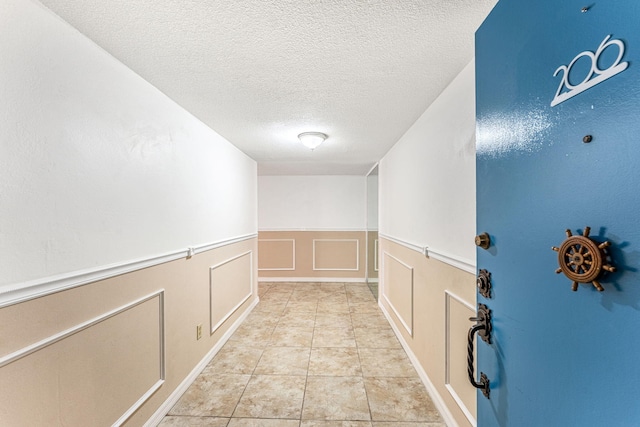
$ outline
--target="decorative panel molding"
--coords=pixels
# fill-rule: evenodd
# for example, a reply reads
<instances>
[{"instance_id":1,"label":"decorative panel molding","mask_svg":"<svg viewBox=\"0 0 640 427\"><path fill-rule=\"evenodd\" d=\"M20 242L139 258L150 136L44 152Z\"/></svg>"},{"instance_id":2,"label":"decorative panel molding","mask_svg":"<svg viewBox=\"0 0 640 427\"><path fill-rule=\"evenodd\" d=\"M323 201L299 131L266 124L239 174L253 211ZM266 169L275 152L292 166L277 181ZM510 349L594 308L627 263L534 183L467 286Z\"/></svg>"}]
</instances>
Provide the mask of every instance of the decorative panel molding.
<instances>
[{"instance_id":1,"label":"decorative panel molding","mask_svg":"<svg viewBox=\"0 0 640 427\"><path fill-rule=\"evenodd\" d=\"M367 281L378 281L379 275L379 247L378 232L373 230L369 230L366 234L367 237L366 242L366 259Z\"/></svg>"},{"instance_id":2,"label":"decorative panel molding","mask_svg":"<svg viewBox=\"0 0 640 427\"><path fill-rule=\"evenodd\" d=\"M411 337L413 335L413 318L414 294L413 290L414 282L414 268L399 259L385 251L383 255L384 285L382 289L382 293L383 297Z\"/></svg>"},{"instance_id":3,"label":"decorative panel molding","mask_svg":"<svg viewBox=\"0 0 640 427\"><path fill-rule=\"evenodd\" d=\"M375 239L374 244L374 271L378 272L379 270L379 240L377 239Z\"/></svg>"},{"instance_id":4,"label":"decorative panel molding","mask_svg":"<svg viewBox=\"0 0 640 427\"><path fill-rule=\"evenodd\" d=\"M252 250L242 253L210 267L210 334L212 334L241 306L253 295L253 252Z\"/></svg>"},{"instance_id":5,"label":"decorative panel molding","mask_svg":"<svg viewBox=\"0 0 640 427\"><path fill-rule=\"evenodd\" d=\"M357 239L313 239L313 271L358 271L360 268L359 264L360 254L360 241Z\"/></svg>"},{"instance_id":6,"label":"decorative panel molding","mask_svg":"<svg viewBox=\"0 0 640 427\"><path fill-rule=\"evenodd\" d=\"M475 410L476 389L471 386L468 380L466 359L467 355L467 333L472 324L468 319L476 314L474 306L446 289L445 297L445 386L472 426L476 426Z\"/></svg>"},{"instance_id":7,"label":"decorative panel molding","mask_svg":"<svg viewBox=\"0 0 640 427\"><path fill-rule=\"evenodd\" d=\"M0 368L2 372L2 388L11 394L3 397L4 404L24 405L31 399L39 399L32 393L56 394L56 399L40 399L41 407L33 414L34 419L20 421L37 423L50 417L56 417L71 425L88 425L87 411L77 411L76 405L87 405L100 400L102 404L92 416L94 421L108 419L109 424L116 426L122 425L161 387L165 380L164 290L159 290L11 353L0 358ZM108 373L113 366L119 366L122 375L113 376ZM23 418L29 407L17 407L16 413ZM12 414L7 412L5 421L11 423ZM19 382L19 386L10 384L12 378ZM21 394L28 393L29 399Z\"/></svg>"},{"instance_id":8,"label":"decorative panel molding","mask_svg":"<svg viewBox=\"0 0 640 427\"><path fill-rule=\"evenodd\" d=\"M259 255L258 266L258 271L295 271L296 267L296 246L295 239L258 239L258 251Z\"/></svg>"},{"instance_id":9,"label":"decorative panel molding","mask_svg":"<svg viewBox=\"0 0 640 427\"><path fill-rule=\"evenodd\" d=\"M366 258L372 256L366 245L367 239L367 231L352 231L330 230L323 231L313 230L265 231L261 230L258 239L258 268L259 280L296 281L299 277L304 281L321 281L325 279L332 281L341 281L347 279L364 282L367 274L367 267Z\"/></svg>"}]
</instances>

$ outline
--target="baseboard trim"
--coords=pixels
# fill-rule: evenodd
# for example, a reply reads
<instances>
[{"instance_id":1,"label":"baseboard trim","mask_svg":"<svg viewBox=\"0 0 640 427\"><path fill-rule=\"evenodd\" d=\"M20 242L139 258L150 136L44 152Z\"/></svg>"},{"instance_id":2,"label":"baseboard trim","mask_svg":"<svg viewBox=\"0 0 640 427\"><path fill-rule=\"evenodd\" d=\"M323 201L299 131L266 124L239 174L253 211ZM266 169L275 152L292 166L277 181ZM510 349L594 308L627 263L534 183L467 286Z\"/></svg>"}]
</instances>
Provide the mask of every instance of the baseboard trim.
<instances>
[{"instance_id":1,"label":"baseboard trim","mask_svg":"<svg viewBox=\"0 0 640 427\"><path fill-rule=\"evenodd\" d=\"M390 315L382 303L379 301L378 305L389 323L395 334L408 356L412 364L416 370L428 393L444 420L446 425L449 427L459 427L459 426L452 414L425 371L420 364L417 358L411 349L409 345L405 340L393 321Z\"/></svg>"},{"instance_id":2,"label":"baseboard trim","mask_svg":"<svg viewBox=\"0 0 640 427\"><path fill-rule=\"evenodd\" d=\"M149 419L144 425L144 427L155 427L162 422L163 419L204 369L220 350L232 335L244 321L259 302L257 298L249 307L233 324L229 329L205 356L193 369L190 373L170 395Z\"/></svg>"},{"instance_id":3,"label":"baseboard trim","mask_svg":"<svg viewBox=\"0 0 640 427\"><path fill-rule=\"evenodd\" d=\"M307 283L314 282L326 283L330 282L361 283L367 282L364 277L358 278L320 277L259 277L257 282L303 282Z\"/></svg>"},{"instance_id":4,"label":"baseboard trim","mask_svg":"<svg viewBox=\"0 0 640 427\"><path fill-rule=\"evenodd\" d=\"M98 281L176 260L214 249L258 237L256 233L245 235L179 250L154 256L83 270L52 276L21 283L2 286L0 288L0 308L81 286Z\"/></svg>"}]
</instances>

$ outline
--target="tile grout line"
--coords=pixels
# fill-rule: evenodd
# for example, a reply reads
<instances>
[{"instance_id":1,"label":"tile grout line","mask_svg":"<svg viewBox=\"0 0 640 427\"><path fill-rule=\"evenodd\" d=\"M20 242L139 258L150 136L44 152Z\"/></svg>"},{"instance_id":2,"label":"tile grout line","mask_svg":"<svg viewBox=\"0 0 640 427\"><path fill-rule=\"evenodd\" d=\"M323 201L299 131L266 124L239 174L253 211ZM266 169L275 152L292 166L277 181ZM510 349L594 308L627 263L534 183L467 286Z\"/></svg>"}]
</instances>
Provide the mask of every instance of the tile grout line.
<instances>
[{"instance_id":1,"label":"tile grout line","mask_svg":"<svg viewBox=\"0 0 640 427\"><path fill-rule=\"evenodd\" d=\"M356 337L355 329L355 325L353 323L353 318L351 310L351 305L349 308L349 313L354 336L354 340L356 344L356 349L358 357L358 361L360 365L360 377L361 375L364 390L367 401L367 405L369 412L369 417L370 417L369 421L372 426L373 424L373 416L370 402L364 377L364 371L362 362L360 354L360 346Z\"/></svg>"},{"instance_id":2,"label":"tile grout line","mask_svg":"<svg viewBox=\"0 0 640 427\"><path fill-rule=\"evenodd\" d=\"M263 357L269 342L277 325L276 324L270 334L267 340L266 345L262 350L261 354L256 363L252 371L249 375L249 379L246 384L240 397L236 403L235 407L230 416L227 426L230 424L241 400L245 393L249 384L254 376L256 369ZM241 344L245 344L246 336L241 342ZM264 293L267 294L271 289L271 285L268 290ZM280 318L277 322L279 323ZM235 418L240 418L239 416ZM290 295L288 301L290 299Z\"/></svg>"},{"instance_id":3,"label":"tile grout line","mask_svg":"<svg viewBox=\"0 0 640 427\"><path fill-rule=\"evenodd\" d=\"M301 405L300 417L299 426L300 427L302 426L303 418L304 407L306 396L308 384L309 376L310 362L313 349L313 340L315 336L316 323L317 317L318 306L319 302L317 302L315 311L314 320L314 327L312 333L311 340L309 348L309 355L305 379L305 385Z\"/></svg>"},{"instance_id":4,"label":"tile grout line","mask_svg":"<svg viewBox=\"0 0 640 427\"><path fill-rule=\"evenodd\" d=\"M369 301L360 289L345 283L335 283L339 286L325 288L288 286L279 287L271 285L261 294L263 307L254 326L268 325L269 334L256 334L256 336L266 335L261 344L260 354L253 368L246 371L249 377L225 425L229 426L241 421L232 421L246 419L271 420L267 423L287 423L301 427L307 422L329 423L336 420L324 419L320 412L307 420L303 419L308 392L310 377L353 378L352 369L346 370L342 369L336 370L343 375L333 375L328 371L323 370L324 362L319 365L318 375L312 375L310 371L315 349L319 354L324 349L348 349L340 337L336 340L322 340L318 342L321 347L314 347L314 341L324 329L338 328L341 323L351 330L357 359L350 359L359 364L360 373L354 377L362 381L364 396L366 400L369 419L361 419L357 422L364 422L371 427L375 422L373 416L370 392L366 385L367 378L385 378L394 379L415 377L411 375L390 375L383 367L369 364L370 376L366 376L363 367L363 350L366 361L371 359L377 350L388 349L386 343L382 346L377 346L366 333L362 336L362 343L357 338L356 329L366 332L372 322L377 324L377 319L365 317L379 313L379 309L372 312L370 307L366 306ZM284 349L289 347L303 349L307 346L299 346L300 340L307 333L291 338L292 329L301 328L309 323L313 320L305 374L305 380L301 400L299 418L287 418L280 413L264 418L265 414L256 407L251 413L257 415L235 416L243 398L249 398L251 393L247 394L249 384L259 376L257 369L261 362L271 362L264 368L265 376L276 375L291 375L296 372L301 373L301 369L296 371L290 370L301 364L282 364L277 360L283 360L279 355L273 360L266 352L271 348L276 348L274 334L277 328L282 328L284 340L281 344ZM254 339L248 335L235 343L239 347L253 347ZM225 417L199 415L198 420L217 418L222 422ZM345 297L347 311L343 312L342 303ZM186 420L189 414L180 414L175 415ZM274 364L279 367L273 371L267 367ZM324 326L318 324L321 313ZM305 358L294 357L300 362L304 362ZM289 352L283 349L282 358ZM324 301L322 314L319 306ZM360 328L356 328L356 320L360 323ZM321 344L335 344L327 347ZM384 377L377 374L387 373ZM373 302L373 295L368 294ZM303 383L298 379L298 385Z\"/></svg>"}]
</instances>

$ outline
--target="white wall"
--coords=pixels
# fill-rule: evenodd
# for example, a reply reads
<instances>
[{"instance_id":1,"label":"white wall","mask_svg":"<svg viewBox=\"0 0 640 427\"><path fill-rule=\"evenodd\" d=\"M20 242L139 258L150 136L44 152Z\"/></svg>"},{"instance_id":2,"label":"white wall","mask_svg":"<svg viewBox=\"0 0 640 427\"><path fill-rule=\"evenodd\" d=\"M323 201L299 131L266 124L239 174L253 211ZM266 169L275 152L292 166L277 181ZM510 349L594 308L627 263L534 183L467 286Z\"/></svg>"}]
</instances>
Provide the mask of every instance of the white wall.
<instances>
[{"instance_id":1,"label":"white wall","mask_svg":"<svg viewBox=\"0 0 640 427\"><path fill-rule=\"evenodd\" d=\"M473 243L475 234L475 97L474 64L472 60L380 162L380 232L400 240L450 255L469 264L475 264L475 247Z\"/></svg>"},{"instance_id":2,"label":"white wall","mask_svg":"<svg viewBox=\"0 0 640 427\"><path fill-rule=\"evenodd\" d=\"M89 40L38 3L28 0L1 0L0 29L0 212L0 287L67 272L160 254L196 245L257 232L257 188L256 163Z\"/></svg>"},{"instance_id":3,"label":"white wall","mask_svg":"<svg viewBox=\"0 0 640 427\"><path fill-rule=\"evenodd\" d=\"M366 225L366 178L362 176L259 176L258 181L258 222L260 230L364 230Z\"/></svg>"},{"instance_id":4,"label":"white wall","mask_svg":"<svg viewBox=\"0 0 640 427\"><path fill-rule=\"evenodd\" d=\"M367 184L367 229L373 231L378 230L378 206L379 198L378 171L376 166L375 174L368 175L366 180Z\"/></svg>"}]
</instances>

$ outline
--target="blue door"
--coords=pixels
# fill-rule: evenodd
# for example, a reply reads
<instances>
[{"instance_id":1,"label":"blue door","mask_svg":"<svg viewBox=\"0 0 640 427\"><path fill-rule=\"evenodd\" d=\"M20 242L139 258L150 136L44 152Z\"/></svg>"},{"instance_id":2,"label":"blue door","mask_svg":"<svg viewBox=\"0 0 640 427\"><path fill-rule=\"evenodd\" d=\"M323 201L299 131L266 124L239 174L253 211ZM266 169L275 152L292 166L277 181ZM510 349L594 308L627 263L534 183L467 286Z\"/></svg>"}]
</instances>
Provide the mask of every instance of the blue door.
<instances>
[{"instance_id":1,"label":"blue door","mask_svg":"<svg viewBox=\"0 0 640 427\"><path fill-rule=\"evenodd\" d=\"M478 301L491 309L491 342L477 340L475 375L479 384L481 371L489 380L489 397L478 391L478 426L563 426L640 426L640 1L620 0L602 2L567 0L501 0L476 34L477 133L477 231L489 233L489 248L477 248L478 269L488 270L492 286L490 298L478 294Z\"/></svg>"}]
</instances>

